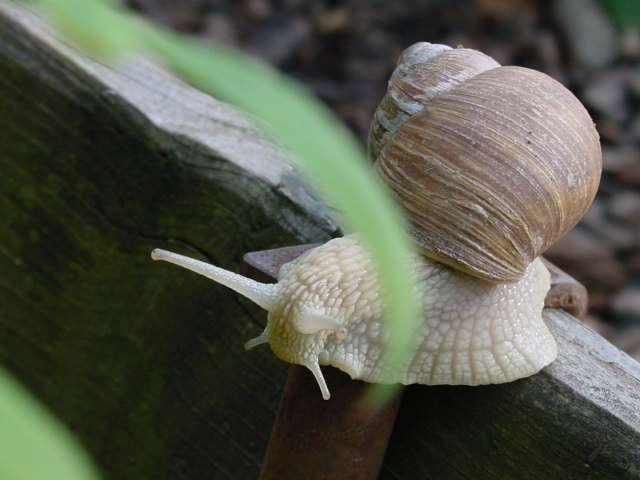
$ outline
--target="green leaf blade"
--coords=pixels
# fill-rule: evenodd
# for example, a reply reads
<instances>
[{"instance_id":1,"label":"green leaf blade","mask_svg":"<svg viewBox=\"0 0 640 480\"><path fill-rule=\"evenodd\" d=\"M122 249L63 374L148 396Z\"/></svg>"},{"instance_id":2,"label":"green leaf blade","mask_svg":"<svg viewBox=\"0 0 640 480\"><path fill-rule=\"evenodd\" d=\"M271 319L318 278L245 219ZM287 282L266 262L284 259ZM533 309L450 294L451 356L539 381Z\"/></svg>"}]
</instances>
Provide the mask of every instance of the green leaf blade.
<instances>
[{"instance_id":1,"label":"green leaf blade","mask_svg":"<svg viewBox=\"0 0 640 480\"><path fill-rule=\"evenodd\" d=\"M0 479L5 480L96 480L100 477L81 447L72 435L5 371L0 369Z\"/></svg>"}]
</instances>

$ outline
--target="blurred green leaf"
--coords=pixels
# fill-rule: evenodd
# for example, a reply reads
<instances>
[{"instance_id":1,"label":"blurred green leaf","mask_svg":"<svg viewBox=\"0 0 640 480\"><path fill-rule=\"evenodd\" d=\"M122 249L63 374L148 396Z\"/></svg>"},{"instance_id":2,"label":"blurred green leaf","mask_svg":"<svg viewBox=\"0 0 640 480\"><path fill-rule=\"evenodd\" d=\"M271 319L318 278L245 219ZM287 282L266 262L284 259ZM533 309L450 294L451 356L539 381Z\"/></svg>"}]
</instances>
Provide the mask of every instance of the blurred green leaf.
<instances>
[{"instance_id":1,"label":"blurred green leaf","mask_svg":"<svg viewBox=\"0 0 640 480\"><path fill-rule=\"evenodd\" d=\"M412 340L417 317L416 301L409 273L409 258L402 253L410 251L411 246L406 235L399 209L386 193L386 187L372 169L362 149L340 121L319 104L306 90L260 62L245 56L220 48L213 49L194 42L173 40L156 42L154 51L161 52L172 68L200 88L242 108L266 122L276 137L301 159L301 169L318 188L340 205L346 221L352 229L362 233L377 265L383 289L386 293L389 316L393 321L395 335L387 353L389 362L403 362L403 354ZM393 394L393 389L379 388L373 392L372 403L383 402Z\"/></svg>"},{"instance_id":2,"label":"blurred green leaf","mask_svg":"<svg viewBox=\"0 0 640 480\"><path fill-rule=\"evenodd\" d=\"M139 37L144 30L136 17L128 13L121 5L115 4L109 0L25 0L25 3L41 4L63 32L86 49L99 55L110 56L141 47L143 42Z\"/></svg>"},{"instance_id":3,"label":"blurred green leaf","mask_svg":"<svg viewBox=\"0 0 640 480\"><path fill-rule=\"evenodd\" d=\"M0 480L87 480L98 479L97 473L75 438L25 390L12 378L4 370L0 369Z\"/></svg>"},{"instance_id":4,"label":"blurred green leaf","mask_svg":"<svg viewBox=\"0 0 640 480\"><path fill-rule=\"evenodd\" d=\"M216 97L239 106L263 121L278 140L299 157L301 169L318 188L339 205L350 228L361 233L378 269L381 285L386 297L387 313L393 327L391 346L386 352L391 363L405 361L403 354L412 340L417 320L417 304L410 276L408 253L411 247L399 209L386 192L386 188L367 162L363 151L353 137L340 122L306 90L267 65L245 55L223 47L207 45L181 36L127 13L107 0L33 0L52 13L65 33L96 54L118 52L128 48L151 52L191 83Z\"/></svg>"}]
</instances>

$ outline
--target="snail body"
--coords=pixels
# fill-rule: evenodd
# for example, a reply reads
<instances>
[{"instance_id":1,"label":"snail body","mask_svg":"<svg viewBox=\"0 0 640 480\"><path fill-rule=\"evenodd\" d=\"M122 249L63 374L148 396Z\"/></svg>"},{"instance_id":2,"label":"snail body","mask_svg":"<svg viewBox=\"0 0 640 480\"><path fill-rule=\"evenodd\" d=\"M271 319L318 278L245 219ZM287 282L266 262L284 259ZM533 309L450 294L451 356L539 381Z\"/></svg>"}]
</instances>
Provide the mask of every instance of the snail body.
<instances>
[{"instance_id":1,"label":"snail body","mask_svg":"<svg viewBox=\"0 0 640 480\"><path fill-rule=\"evenodd\" d=\"M282 267L277 284L262 284L208 264L163 250L154 250L152 258L172 262L213 279L250 298L269 312L267 326L261 335L245 344L247 349L266 342L280 359L305 366L314 374L325 399L330 396L319 365L333 365L357 379L378 383L467 384L503 383L534 374L557 357L556 343L542 320L543 301L549 288L549 274L538 256L577 222L594 198L602 165L597 133L585 109L562 85L541 73L517 67L503 67L478 51L421 43L406 49L391 79L388 93L376 111L369 138L369 151L377 169L407 214L420 255L415 255L413 265L414 284L422 305L422 323L415 334L416 342L403 364L388 365L382 352L390 333L383 317L383 300L371 260L357 235L334 239Z\"/></svg>"},{"instance_id":2,"label":"snail body","mask_svg":"<svg viewBox=\"0 0 640 480\"><path fill-rule=\"evenodd\" d=\"M427 258L414 257L413 267L416 289L420 294L423 322L415 337L416 341L404 364L391 371L384 360L383 351L390 332L383 320L383 302L374 268L368 253L355 234L332 240L282 267L277 284L262 284L202 262L161 250L154 250L153 257L182 265L228 286L252 299L269 311L268 322L262 334L246 344L247 349L267 342L278 357L285 361L305 366L314 374L324 398L329 399L329 391L318 365L332 365L347 373L353 378L375 383L465 384L470 385L506 382L533 374L552 361L557 353L555 341L541 318L544 299L549 287L549 274L540 259L531 263L522 279L517 282L494 284L457 271Z\"/></svg>"}]
</instances>

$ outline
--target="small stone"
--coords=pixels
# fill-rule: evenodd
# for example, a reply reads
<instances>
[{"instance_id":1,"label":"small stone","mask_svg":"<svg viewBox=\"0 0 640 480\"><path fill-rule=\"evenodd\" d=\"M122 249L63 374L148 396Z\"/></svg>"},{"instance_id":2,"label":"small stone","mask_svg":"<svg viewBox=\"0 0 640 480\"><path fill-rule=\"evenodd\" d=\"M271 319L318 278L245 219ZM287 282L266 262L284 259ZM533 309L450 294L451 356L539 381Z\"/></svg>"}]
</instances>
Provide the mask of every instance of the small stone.
<instances>
[{"instance_id":1,"label":"small stone","mask_svg":"<svg viewBox=\"0 0 640 480\"><path fill-rule=\"evenodd\" d=\"M544 253L545 257L579 281L587 288L591 297L597 291L610 291L621 287L625 279L625 273L622 266L615 256L614 251L609 244L603 242L582 228L577 227L572 230L553 245Z\"/></svg>"},{"instance_id":2,"label":"small stone","mask_svg":"<svg viewBox=\"0 0 640 480\"><path fill-rule=\"evenodd\" d=\"M640 66L635 66L631 71L629 76L629 80L628 84L629 90L635 97L640 97Z\"/></svg>"},{"instance_id":3,"label":"small stone","mask_svg":"<svg viewBox=\"0 0 640 480\"><path fill-rule=\"evenodd\" d=\"M608 336L610 341L619 348L627 353L635 359L640 361L640 324L630 326L622 330L609 335Z\"/></svg>"},{"instance_id":4,"label":"small stone","mask_svg":"<svg viewBox=\"0 0 640 480\"><path fill-rule=\"evenodd\" d=\"M634 25L635 26L625 26L619 36L619 47L621 56L629 59L636 60L640 59L640 28Z\"/></svg>"},{"instance_id":5,"label":"small stone","mask_svg":"<svg viewBox=\"0 0 640 480\"><path fill-rule=\"evenodd\" d=\"M640 152L637 147L630 145L626 145L622 146L611 147L605 146L602 147L603 163L603 171L608 172L615 172L623 166L634 163L640 156Z\"/></svg>"},{"instance_id":6,"label":"small stone","mask_svg":"<svg viewBox=\"0 0 640 480\"><path fill-rule=\"evenodd\" d=\"M638 242L637 233L620 222L612 221L608 217L608 213L603 200L597 198L591 206L581 221L581 225L588 228L590 232L589 236L605 245L614 250L633 248L637 246Z\"/></svg>"},{"instance_id":7,"label":"small stone","mask_svg":"<svg viewBox=\"0 0 640 480\"><path fill-rule=\"evenodd\" d=\"M334 9L323 12L316 20L319 31L324 34L329 34L339 32L345 30L349 27L351 20L351 16L349 10L345 8L336 8Z\"/></svg>"},{"instance_id":8,"label":"small stone","mask_svg":"<svg viewBox=\"0 0 640 480\"><path fill-rule=\"evenodd\" d=\"M640 249L636 249L636 250L630 257L626 259L625 264L629 275L634 275L640 278Z\"/></svg>"},{"instance_id":9,"label":"small stone","mask_svg":"<svg viewBox=\"0 0 640 480\"><path fill-rule=\"evenodd\" d=\"M263 21L260 26L256 28L249 41L249 48L251 53L261 58L274 65L280 65L291 59L306 39L310 37L312 30L309 21L302 16L296 15L281 15L277 16L273 16Z\"/></svg>"},{"instance_id":10,"label":"small stone","mask_svg":"<svg viewBox=\"0 0 640 480\"><path fill-rule=\"evenodd\" d=\"M640 187L640 149L634 145L628 144L617 147L603 147L603 171L610 173L626 185L633 187ZM635 136L640 138L640 120L636 123L636 127L632 127L635 131Z\"/></svg>"},{"instance_id":11,"label":"small stone","mask_svg":"<svg viewBox=\"0 0 640 480\"><path fill-rule=\"evenodd\" d=\"M272 6L268 0L249 0L245 2L248 11L252 16L254 20L267 18L269 16L273 14L273 10Z\"/></svg>"},{"instance_id":12,"label":"small stone","mask_svg":"<svg viewBox=\"0 0 640 480\"><path fill-rule=\"evenodd\" d=\"M623 129L621 123L607 116L603 116L597 119L597 129L602 141L612 144L619 144L623 142L627 134Z\"/></svg>"},{"instance_id":13,"label":"small stone","mask_svg":"<svg viewBox=\"0 0 640 480\"><path fill-rule=\"evenodd\" d=\"M612 70L607 70L598 75L591 77L585 82L585 86L582 93L582 99L588 106L618 122L625 120L629 116L628 103L626 96L626 86L629 80L630 72L627 68L619 68Z\"/></svg>"},{"instance_id":14,"label":"small stone","mask_svg":"<svg viewBox=\"0 0 640 480\"><path fill-rule=\"evenodd\" d=\"M626 320L631 321L640 325L640 287L628 287L615 294L611 298L611 308L615 315L621 317Z\"/></svg>"},{"instance_id":15,"label":"small stone","mask_svg":"<svg viewBox=\"0 0 640 480\"><path fill-rule=\"evenodd\" d=\"M611 64L618 54L618 47L616 31L609 17L596 0L555 0L552 4L552 12L557 23L560 27L568 44L571 53L578 64L588 69L596 69L605 67Z\"/></svg>"},{"instance_id":16,"label":"small stone","mask_svg":"<svg viewBox=\"0 0 640 480\"><path fill-rule=\"evenodd\" d=\"M541 66L540 70L543 71L564 85L568 85L567 73L563 65L562 55L557 36L551 30L545 29L537 32L535 45L541 61Z\"/></svg>"},{"instance_id":17,"label":"small stone","mask_svg":"<svg viewBox=\"0 0 640 480\"><path fill-rule=\"evenodd\" d=\"M607 202L607 210L614 218L634 227L640 225L640 192L632 190L627 190L614 194Z\"/></svg>"},{"instance_id":18,"label":"small stone","mask_svg":"<svg viewBox=\"0 0 640 480\"><path fill-rule=\"evenodd\" d=\"M214 40L225 45L236 46L239 44L236 28L231 19L231 16L227 14L212 13L203 18L203 28L201 34L203 37Z\"/></svg>"},{"instance_id":19,"label":"small stone","mask_svg":"<svg viewBox=\"0 0 640 480\"><path fill-rule=\"evenodd\" d=\"M588 289L588 312L597 312L599 313L607 311L609 302L609 292L605 292L604 290L599 290L593 287Z\"/></svg>"},{"instance_id":20,"label":"small stone","mask_svg":"<svg viewBox=\"0 0 640 480\"><path fill-rule=\"evenodd\" d=\"M605 218L606 210L605 212L604 202L600 198L596 198L585 214L580 222L582 226L586 226L593 230L597 230L607 226L607 222Z\"/></svg>"},{"instance_id":21,"label":"small stone","mask_svg":"<svg viewBox=\"0 0 640 480\"><path fill-rule=\"evenodd\" d=\"M617 177L625 184L634 187L640 187L640 157L635 162L626 164L620 167L617 171Z\"/></svg>"}]
</instances>

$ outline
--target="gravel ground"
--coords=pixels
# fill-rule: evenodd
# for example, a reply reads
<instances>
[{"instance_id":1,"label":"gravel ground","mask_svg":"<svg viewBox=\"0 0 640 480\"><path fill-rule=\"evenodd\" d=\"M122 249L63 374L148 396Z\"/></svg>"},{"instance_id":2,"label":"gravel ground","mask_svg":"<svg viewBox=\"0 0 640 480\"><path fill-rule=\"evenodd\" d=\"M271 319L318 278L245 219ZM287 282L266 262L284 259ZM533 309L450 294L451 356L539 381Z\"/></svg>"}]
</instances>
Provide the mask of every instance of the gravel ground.
<instances>
[{"instance_id":1,"label":"gravel ground","mask_svg":"<svg viewBox=\"0 0 640 480\"><path fill-rule=\"evenodd\" d=\"M640 28L616 26L598 0L396 0L392 1L334 0L313 1L291 0L127 0L128 5L157 21L189 34L235 46L260 57L303 82L321 98L364 140L373 111L384 94L387 81L399 54L407 45L420 41L476 48L492 56L503 65L521 65L546 72L570 88L588 108L601 135L604 157L604 170L600 190L595 202L581 223L547 252L546 256L585 285L590 293L590 312L584 321L640 361Z\"/></svg>"}]
</instances>

